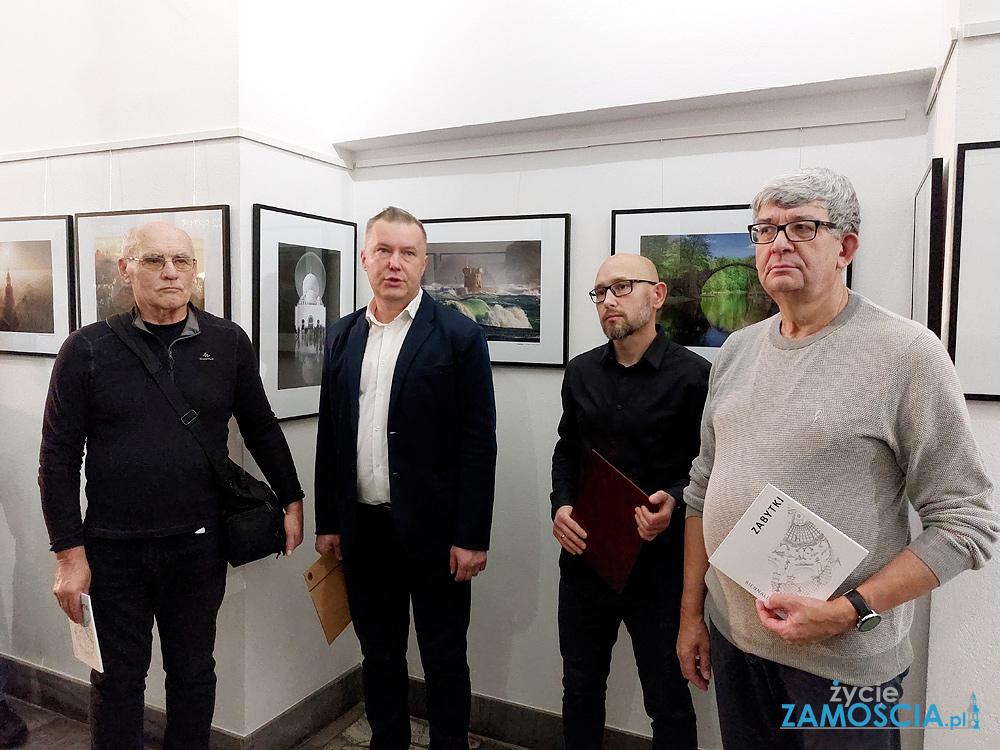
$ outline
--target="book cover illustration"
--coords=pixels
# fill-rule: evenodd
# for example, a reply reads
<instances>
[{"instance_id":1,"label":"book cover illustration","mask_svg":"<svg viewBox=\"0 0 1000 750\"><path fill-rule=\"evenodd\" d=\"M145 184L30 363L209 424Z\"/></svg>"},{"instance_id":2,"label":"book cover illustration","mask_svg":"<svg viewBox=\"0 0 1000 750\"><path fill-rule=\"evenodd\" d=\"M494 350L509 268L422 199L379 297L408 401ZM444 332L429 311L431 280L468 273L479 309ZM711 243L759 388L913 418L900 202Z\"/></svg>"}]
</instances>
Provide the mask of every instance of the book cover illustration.
<instances>
[{"instance_id":1,"label":"book cover illustration","mask_svg":"<svg viewBox=\"0 0 1000 750\"><path fill-rule=\"evenodd\" d=\"M803 505L769 483L747 510L709 559L710 563L757 598L765 599L773 593L797 595L828 599L868 554L868 550Z\"/></svg>"}]
</instances>

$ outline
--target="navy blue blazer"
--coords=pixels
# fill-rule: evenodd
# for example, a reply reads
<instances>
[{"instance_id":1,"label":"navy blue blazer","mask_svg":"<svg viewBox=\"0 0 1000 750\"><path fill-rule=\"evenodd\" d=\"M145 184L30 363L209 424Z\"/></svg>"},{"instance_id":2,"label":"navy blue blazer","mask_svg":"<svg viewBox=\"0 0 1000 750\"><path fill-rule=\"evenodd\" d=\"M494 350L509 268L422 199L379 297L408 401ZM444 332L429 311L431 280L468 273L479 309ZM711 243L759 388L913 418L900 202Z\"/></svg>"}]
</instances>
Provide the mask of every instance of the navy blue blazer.
<instances>
[{"instance_id":1,"label":"navy blue blazer","mask_svg":"<svg viewBox=\"0 0 1000 750\"><path fill-rule=\"evenodd\" d=\"M425 293L401 348L392 379L387 422L391 512L397 534L407 554L420 560L447 557L452 546L485 551L489 546L495 485L496 445L496 414L491 367L485 335L477 323ZM348 558L354 544L357 495L357 439L360 377L369 328L363 308L338 321L328 332L320 400L316 463L315 504L317 534L341 534L342 553Z\"/></svg>"}]
</instances>

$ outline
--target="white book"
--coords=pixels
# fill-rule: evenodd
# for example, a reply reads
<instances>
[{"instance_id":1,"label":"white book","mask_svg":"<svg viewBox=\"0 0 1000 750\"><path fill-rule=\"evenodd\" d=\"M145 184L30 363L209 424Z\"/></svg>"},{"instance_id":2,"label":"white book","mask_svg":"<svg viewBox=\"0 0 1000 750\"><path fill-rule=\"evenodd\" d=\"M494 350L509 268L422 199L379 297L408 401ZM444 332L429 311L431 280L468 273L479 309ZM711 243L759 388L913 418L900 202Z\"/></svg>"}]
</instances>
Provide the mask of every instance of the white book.
<instances>
[{"instance_id":1,"label":"white book","mask_svg":"<svg viewBox=\"0 0 1000 750\"><path fill-rule=\"evenodd\" d=\"M710 563L757 598L765 601L772 593L799 595L827 600L868 554L868 550L800 503L768 483L709 559Z\"/></svg>"},{"instance_id":2,"label":"white book","mask_svg":"<svg viewBox=\"0 0 1000 750\"><path fill-rule=\"evenodd\" d=\"M80 598L83 611L83 620L80 624L69 620L71 638L75 657L98 672L103 672L103 664L91 600L89 594L83 593Z\"/></svg>"}]
</instances>

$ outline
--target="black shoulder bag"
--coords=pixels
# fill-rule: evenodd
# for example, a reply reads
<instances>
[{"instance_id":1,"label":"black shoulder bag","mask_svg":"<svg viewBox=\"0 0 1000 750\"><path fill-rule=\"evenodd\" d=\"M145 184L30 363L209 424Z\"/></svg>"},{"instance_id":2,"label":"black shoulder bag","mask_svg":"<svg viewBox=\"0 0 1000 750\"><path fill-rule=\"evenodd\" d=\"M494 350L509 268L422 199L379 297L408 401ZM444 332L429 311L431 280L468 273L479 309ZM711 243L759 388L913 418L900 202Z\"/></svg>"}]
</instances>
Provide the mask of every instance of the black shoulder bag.
<instances>
[{"instance_id":1,"label":"black shoulder bag","mask_svg":"<svg viewBox=\"0 0 1000 750\"><path fill-rule=\"evenodd\" d=\"M228 562L235 567L257 560L272 554L280 555L285 549L284 514L272 489L264 482L258 480L229 458L216 456L198 418L197 412L190 407L159 360L135 332L131 312L108 317L107 323L115 333L141 361L180 418L182 424L189 429L208 458L223 499L221 522L222 542Z\"/></svg>"}]
</instances>

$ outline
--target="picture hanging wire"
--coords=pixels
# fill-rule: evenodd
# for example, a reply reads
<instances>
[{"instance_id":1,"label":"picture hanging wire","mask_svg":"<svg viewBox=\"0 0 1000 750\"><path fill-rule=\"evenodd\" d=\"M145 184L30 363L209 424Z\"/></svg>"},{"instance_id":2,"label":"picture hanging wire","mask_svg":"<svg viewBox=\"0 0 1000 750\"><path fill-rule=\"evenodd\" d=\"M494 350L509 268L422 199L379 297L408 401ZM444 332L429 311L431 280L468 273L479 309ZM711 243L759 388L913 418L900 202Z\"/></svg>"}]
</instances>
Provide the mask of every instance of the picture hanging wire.
<instances>
[{"instance_id":1,"label":"picture hanging wire","mask_svg":"<svg viewBox=\"0 0 1000 750\"><path fill-rule=\"evenodd\" d=\"M48 201L50 178L50 166L49 157L44 157L44 174L43 197L43 215L48 215Z\"/></svg>"}]
</instances>

